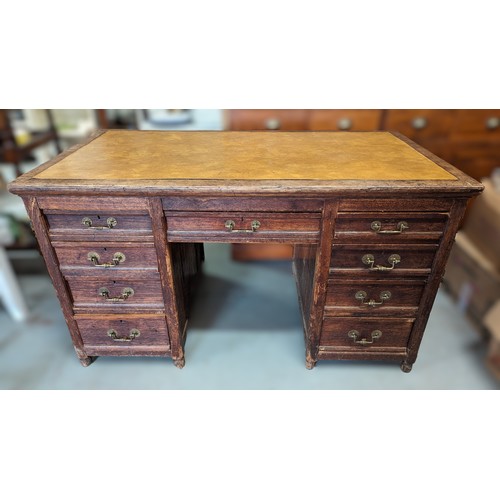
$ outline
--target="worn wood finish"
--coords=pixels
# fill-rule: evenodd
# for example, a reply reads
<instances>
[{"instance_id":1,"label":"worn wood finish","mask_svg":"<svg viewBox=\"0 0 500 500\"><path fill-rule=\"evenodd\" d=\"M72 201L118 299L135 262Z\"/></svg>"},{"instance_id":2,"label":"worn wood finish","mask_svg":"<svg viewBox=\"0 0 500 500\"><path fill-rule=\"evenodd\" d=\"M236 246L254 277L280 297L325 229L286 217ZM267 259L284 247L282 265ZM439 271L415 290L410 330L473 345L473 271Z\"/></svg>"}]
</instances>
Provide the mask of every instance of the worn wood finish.
<instances>
[{"instance_id":1,"label":"worn wood finish","mask_svg":"<svg viewBox=\"0 0 500 500\"><path fill-rule=\"evenodd\" d=\"M294 244L294 271L304 326L307 369L322 359L373 359L402 361L402 371L409 371L416 356L450 248L468 199L482 191L482 185L399 134L343 133L190 133L112 132L104 133L11 183L11 190L23 196L64 313L79 358L86 365L97 355L171 356L178 367L184 366L184 349L190 306L203 258L203 241L284 242ZM80 228L83 216L115 217L119 224L111 229ZM134 327L152 332L121 343L106 335L110 325L126 325L116 335L126 335ZM117 298L128 284L134 289L134 296L108 305L97 292L104 285ZM375 234L369 225L376 219L389 232L403 218L410 226L401 234ZM118 251L127 258L111 268L96 267L87 258L91 251L99 253L99 262L110 263ZM375 265L390 267L389 257L396 253L401 259L392 270L374 271L361 258L367 254L373 255ZM375 303L382 292L389 291L392 297L381 304L362 305L355 295L361 290ZM255 232L230 232L224 227L227 219L235 221L235 229L248 229L254 219L262 223ZM374 329L382 330L382 337L370 340ZM359 330L355 340L347 335L351 329Z\"/></svg>"},{"instance_id":2,"label":"worn wood finish","mask_svg":"<svg viewBox=\"0 0 500 500\"><path fill-rule=\"evenodd\" d=\"M422 198L424 199L415 198L397 197L393 199L379 199L372 197L358 199L356 196L352 198L339 200L339 213L346 212L350 214L358 212L375 212L381 214L388 212L426 212L448 212L453 202L445 198Z\"/></svg>"},{"instance_id":3,"label":"worn wood finish","mask_svg":"<svg viewBox=\"0 0 500 500\"><path fill-rule=\"evenodd\" d=\"M172 358L177 367L182 368L185 364L183 345L184 347L183 337L186 326L186 316L184 310L183 302L176 278L176 271L179 267L179 263L175 261L172 250L172 245L167 242L167 224L164 216L161 199L157 198L149 198L149 212L151 217L160 274L165 305L166 315L170 337L170 346Z\"/></svg>"},{"instance_id":4,"label":"worn wood finish","mask_svg":"<svg viewBox=\"0 0 500 500\"><path fill-rule=\"evenodd\" d=\"M353 278L370 277L377 275L382 278L389 278L410 275L429 275L438 245L427 244L417 245L404 245L400 244L378 245L369 243L365 244L340 244L333 246L330 275L347 275ZM394 264L394 269L378 270L371 269L371 264L363 263L363 257L369 254L373 256L375 266L379 265L391 269L390 256L399 254L400 262Z\"/></svg>"},{"instance_id":5,"label":"worn wood finish","mask_svg":"<svg viewBox=\"0 0 500 500\"><path fill-rule=\"evenodd\" d=\"M323 201L319 199L312 199L292 197L288 198L273 198L260 196L252 197L241 196L235 197L226 196L222 197L188 197L170 196L162 199L163 208L166 212L183 211L205 212L220 211L234 211L271 212L321 212L323 205Z\"/></svg>"},{"instance_id":6,"label":"worn wood finish","mask_svg":"<svg viewBox=\"0 0 500 500\"><path fill-rule=\"evenodd\" d=\"M164 303L160 278L143 280L114 277L108 275L95 279L83 278L79 276L66 278L68 283L73 301L73 307L76 312L95 311L101 311L111 313L135 312L142 309L150 310L152 309L160 313L164 311ZM109 292L107 296L100 293L104 287ZM127 295L127 291L131 289L133 295Z\"/></svg>"},{"instance_id":7,"label":"worn wood finish","mask_svg":"<svg viewBox=\"0 0 500 500\"><path fill-rule=\"evenodd\" d=\"M399 319L381 317L375 318L343 318L345 317L334 318L326 317L323 322L323 326L320 341L320 345L330 347L332 352L337 349L342 351L347 349L369 351L377 351L384 350L388 348L406 348L409 336L414 320L413 318ZM381 338L373 338L372 332L381 331ZM358 332L356 339L349 336L350 331ZM365 344L358 343L364 340L371 343Z\"/></svg>"},{"instance_id":8,"label":"worn wood finish","mask_svg":"<svg viewBox=\"0 0 500 500\"><path fill-rule=\"evenodd\" d=\"M447 220L447 213L416 214L415 212L355 212L353 213L339 213L335 233L335 242L341 242L384 243L425 241L440 240ZM373 223L379 223L378 226L373 227ZM405 223L404 228L399 225ZM396 231L402 231L399 235Z\"/></svg>"},{"instance_id":9,"label":"worn wood finish","mask_svg":"<svg viewBox=\"0 0 500 500\"><path fill-rule=\"evenodd\" d=\"M133 216L110 212L81 212L77 214L54 214L47 210L44 211L47 218L51 235L62 233L70 233L78 235L86 235L90 239L103 235L105 236L111 234L114 239L117 233L125 236L142 235L146 236L152 234L151 222L148 215L139 215ZM108 219L115 219L112 223L108 225Z\"/></svg>"},{"instance_id":10,"label":"worn wood finish","mask_svg":"<svg viewBox=\"0 0 500 500\"><path fill-rule=\"evenodd\" d=\"M75 274L98 277L105 276L124 276L131 270L146 276L157 276L158 267L156 251L153 243L144 243L140 244L125 242L106 242L78 243L62 241L54 241L53 245L57 255L61 269L65 275L75 275ZM111 267L98 267L88 258L91 253L97 254L99 264L112 264L116 254L122 254L126 259Z\"/></svg>"},{"instance_id":11,"label":"worn wood finish","mask_svg":"<svg viewBox=\"0 0 500 500\"><path fill-rule=\"evenodd\" d=\"M418 308L425 284L424 280L412 280L408 279L398 280L370 279L372 280L351 280L344 282L337 280L330 280L328 284L325 309L325 315L340 316L415 316ZM355 296L360 292L366 293L366 297L363 301ZM381 295L385 292L390 292L390 298L382 300ZM369 301L373 301L372 306Z\"/></svg>"},{"instance_id":12,"label":"worn wood finish","mask_svg":"<svg viewBox=\"0 0 500 500\"><path fill-rule=\"evenodd\" d=\"M318 250L317 245L305 245L302 244L293 246L293 253L292 268L295 278L297 288L298 300L302 315L304 331L306 346L312 333L310 330L311 326L310 322L313 299L314 287L314 280L316 265L316 261Z\"/></svg>"},{"instance_id":13,"label":"worn wood finish","mask_svg":"<svg viewBox=\"0 0 500 500\"><path fill-rule=\"evenodd\" d=\"M75 316L85 348L105 346L114 347L125 355L129 355L138 347L153 346L166 352L170 350L168 332L164 315L120 315L114 317L110 315L103 316L93 315L86 316L80 315ZM113 330L116 340L107 333Z\"/></svg>"},{"instance_id":14,"label":"worn wood finish","mask_svg":"<svg viewBox=\"0 0 500 500\"><path fill-rule=\"evenodd\" d=\"M73 343L76 353L82 365L87 366L91 364L95 358L93 355L86 352L83 343L77 324L73 317L72 305L69 292L66 283L62 274L56 254L50 242L47 223L37 203L36 198L24 198L25 205L30 218L33 230L38 241L40 250L43 256L50 276L55 288Z\"/></svg>"},{"instance_id":15,"label":"worn wood finish","mask_svg":"<svg viewBox=\"0 0 500 500\"><path fill-rule=\"evenodd\" d=\"M331 250L335 226L335 221L338 208L338 202L329 200L324 203L320 242L317 249L313 279L312 302L309 317L305 319L309 326L306 331L306 368L311 369L314 367L317 359L317 350L322 324L328 279L329 264L331 257Z\"/></svg>"},{"instance_id":16,"label":"worn wood finish","mask_svg":"<svg viewBox=\"0 0 500 500\"><path fill-rule=\"evenodd\" d=\"M246 242L317 242L319 238L319 230L321 214L256 212L250 212L205 212L201 213L183 212L166 212L169 241L189 241ZM231 220L234 224L234 229L230 230L224 225ZM258 221L259 227L253 230L252 225L254 221Z\"/></svg>"}]
</instances>

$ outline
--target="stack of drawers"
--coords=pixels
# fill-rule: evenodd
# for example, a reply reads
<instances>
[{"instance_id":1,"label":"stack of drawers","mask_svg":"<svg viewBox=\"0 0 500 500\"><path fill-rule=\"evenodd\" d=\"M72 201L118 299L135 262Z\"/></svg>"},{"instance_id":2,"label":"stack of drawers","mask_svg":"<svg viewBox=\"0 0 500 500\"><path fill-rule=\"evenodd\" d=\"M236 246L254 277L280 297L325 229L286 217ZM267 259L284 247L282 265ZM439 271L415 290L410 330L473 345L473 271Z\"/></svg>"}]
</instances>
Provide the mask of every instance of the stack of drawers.
<instances>
[{"instance_id":1,"label":"stack of drawers","mask_svg":"<svg viewBox=\"0 0 500 500\"><path fill-rule=\"evenodd\" d=\"M433 269L435 257L449 218L450 203L445 200L431 201L372 200L356 201L345 200L340 202L335 224L323 320L318 349L318 359L395 359L403 360L407 358L410 338L423 301L423 295ZM409 371L412 364L407 364L402 370Z\"/></svg>"},{"instance_id":2,"label":"stack of drawers","mask_svg":"<svg viewBox=\"0 0 500 500\"><path fill-rule=\"evenodd\" d=\"M48 227L48 234L58 260L61 273L64 278L72 309L71 314L87 355L91 356L108 355L148 355L161 356L170 354L170 346L161 281L150 216L144 200L125 200L121 202L106 199L89 202L83 199L72 201L70 206L61 207L56 198L39 199Z\"/></svg>"}]
</instances>

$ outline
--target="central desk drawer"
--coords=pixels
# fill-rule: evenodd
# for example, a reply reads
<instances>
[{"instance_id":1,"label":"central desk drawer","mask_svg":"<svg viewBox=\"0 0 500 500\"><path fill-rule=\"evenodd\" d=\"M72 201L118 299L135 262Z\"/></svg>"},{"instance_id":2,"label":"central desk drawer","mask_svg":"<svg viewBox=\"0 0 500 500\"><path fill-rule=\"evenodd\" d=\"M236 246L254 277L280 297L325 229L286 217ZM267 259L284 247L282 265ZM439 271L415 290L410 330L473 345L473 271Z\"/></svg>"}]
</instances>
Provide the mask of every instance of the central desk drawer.
<instances>
[{"instance_id":1,"label":"central desk drawer","mask_svg":"<svg viewBox=\"0 0 500 500\"><path fill-rule=\"evenodd\" d=\"M205 212L201 213L185 212L167 212L167 236L169 241L203 241L226 242L297 242L301 243L319 241L321 213L311 213L227 212Z\"/></svg>"}]
</instances>

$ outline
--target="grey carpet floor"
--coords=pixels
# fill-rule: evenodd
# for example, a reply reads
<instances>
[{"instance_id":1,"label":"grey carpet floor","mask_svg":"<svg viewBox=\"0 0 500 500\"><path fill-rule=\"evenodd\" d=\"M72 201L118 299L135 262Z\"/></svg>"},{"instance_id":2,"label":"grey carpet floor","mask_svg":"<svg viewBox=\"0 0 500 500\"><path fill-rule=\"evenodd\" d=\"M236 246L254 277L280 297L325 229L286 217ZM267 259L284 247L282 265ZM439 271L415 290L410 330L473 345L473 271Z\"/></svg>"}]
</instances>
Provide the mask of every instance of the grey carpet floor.
<instances>
[{"instance_id":1,"label":"grey carpet floor","mask_svg":"<svg viewBox=\"0 0 500 500\"><path fill-rule=\"evenodd\" d=\"M186 367L181 370L175 368L171 360L162 358L100 358L88 368L83 368L77 360L61 311L49 278L44 274L21 275L20 282L31 312L30 320L25 324L14 323L0 304L0 388L5 389L497 389L497 385L484 366L485 346L474 329L443 290L439 292L423 340L418 358L411 373L403 374L397 364L378 362L322 361L311 371L305 369L303 335L294 281L289 262L260 262L238 263L231 260L229 245L207 244L204 272L192 310L186 345Z\"/></svg>"}]
</instances>

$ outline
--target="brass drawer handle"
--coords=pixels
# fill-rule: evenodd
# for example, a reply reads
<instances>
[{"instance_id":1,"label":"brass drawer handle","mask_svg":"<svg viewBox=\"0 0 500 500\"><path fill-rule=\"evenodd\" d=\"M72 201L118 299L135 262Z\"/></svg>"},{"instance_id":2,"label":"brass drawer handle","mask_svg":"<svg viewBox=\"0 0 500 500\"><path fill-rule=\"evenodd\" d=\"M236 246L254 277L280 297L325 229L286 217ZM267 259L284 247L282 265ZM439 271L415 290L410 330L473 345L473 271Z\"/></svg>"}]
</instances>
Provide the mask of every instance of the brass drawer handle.
<instances>
[{"instance_id":1,"label":"brass drawer handle","mask_svg":"<svg viewBox=\"0 0 500 500\"><path fill-rule=\"evenodd\" d=\"M371 224L371 228L375 233L380 234L400 234L404 232L402 231L409 229L409 226L407 222L403 221L398 222L396 227L398 228L395 230L381 230L382 225L380 221L373 221Z\"/></svg>"},{"instance_id":2,"label":"brass drawer handle","mask_svg":"<svg viewBox=\"0 0 500 500\"><path fill-rule=\"evenodd\" d=\"M388 261L391 265L390 267L379 265L375 265L374 255L370 254L365 254L362 258L362 262L366 265L370 265L370 270L379 271L388 271L394 269L396 264L401 263L401 257L397 254L393 254L388 257Z\"/></svg>"},{"instance_id":3,"label":"brass drawer handle","mask_svg":"<svg viewBox=\"0 0 500 500\"><path fill-rule=\"evenodd\" d=\"M260 228L261 224L258 220L256 220L252 221L251 225L251 229L235 229L236 223L232 220L227 220L225 223L225 227L227 228L229 232L240 233L250 233L255 232Z\"/></svg>"},{"instance_id":4,"label":"brass drawer handle","mask_svg":"<svg viewBox=\"0 0 500 500\"><path fill-rule=\"evenodd\" d=\"M112 302L122 302L126 300L134 295L134 290L131 288L127 287L123 289L121 294L119 296L115 297L110 297L110 293L108 289L104 287L101 287L98 291L98 292L100 296L105 298L107 301Z\"/></svg>"},{"instance_id":5,"label":"brass drawer handle","mask_svg":"<svg viewBox=\"0 0 500 500\"><path fill-rule=\"evenodd\" d=\"M120 252L116 252L113 257L112 263L102 263L104 264L99 263L100 257L96 252L89 252L87 257L90 262L96 267L102 267L106 268L118 266L118 265L126 260L125 255Z\"/></svg>"},{"instance_id":6,"label":"brass drawer handle","mask_svg":"<svg viewBox=\"0 0 500 500\"><path fill-rule=\"evenodd\" d=\"M375 340L381 338L382 334L383 333L379 330L375 330L371 332L371 340L368 340L365 338L358 340L359 335L360 335L358 331L356 330L350 330L347 335L354 340L354 343L362 345L369 345L373 344Z\"/></svg>"},{"instance_id":7,"label":"brass drawer handle","mask_svg":"<svg viewBox=\"0 0 500 500\"><path fill-rule=\"evenodd\" d=\"M374 299L372 299L365 301L367 294L365 291L359 290L361 291L356 292L355 297L356 299L361 301L361 304L371 307L375 307L381 305L386 301L390 299L392 295L390 291L382 291L379 296L381 300L378 302Z\"/></svg>"},{"instance_id":8,"label":"brass drawer handle","mask_svg":"<svg viewBox=\"0 0 500 500\"><path fill-rule=\"evenodd\" d=\"M108 329L107 335L117 342L130 342L136 338L140 336L140 331L137 329L131 329L128 337L118 337L118 333L114 329L110 329L109 331Z\"/></svg>"},{"instance_id":9,"label":"brass drawer handle","mask_svg":"<svg viewBox=\"0 0 500 500\"><path fill-rule=\"evenodd\" d=\"M92 219L88 217L84 217L82 220L82 224L88 228L99 230L111 229L115 227L117 225L117 221L114 217L109 217L106 222L107 226L94 226L93 223Z\"/></svg>"}]
</instances>

